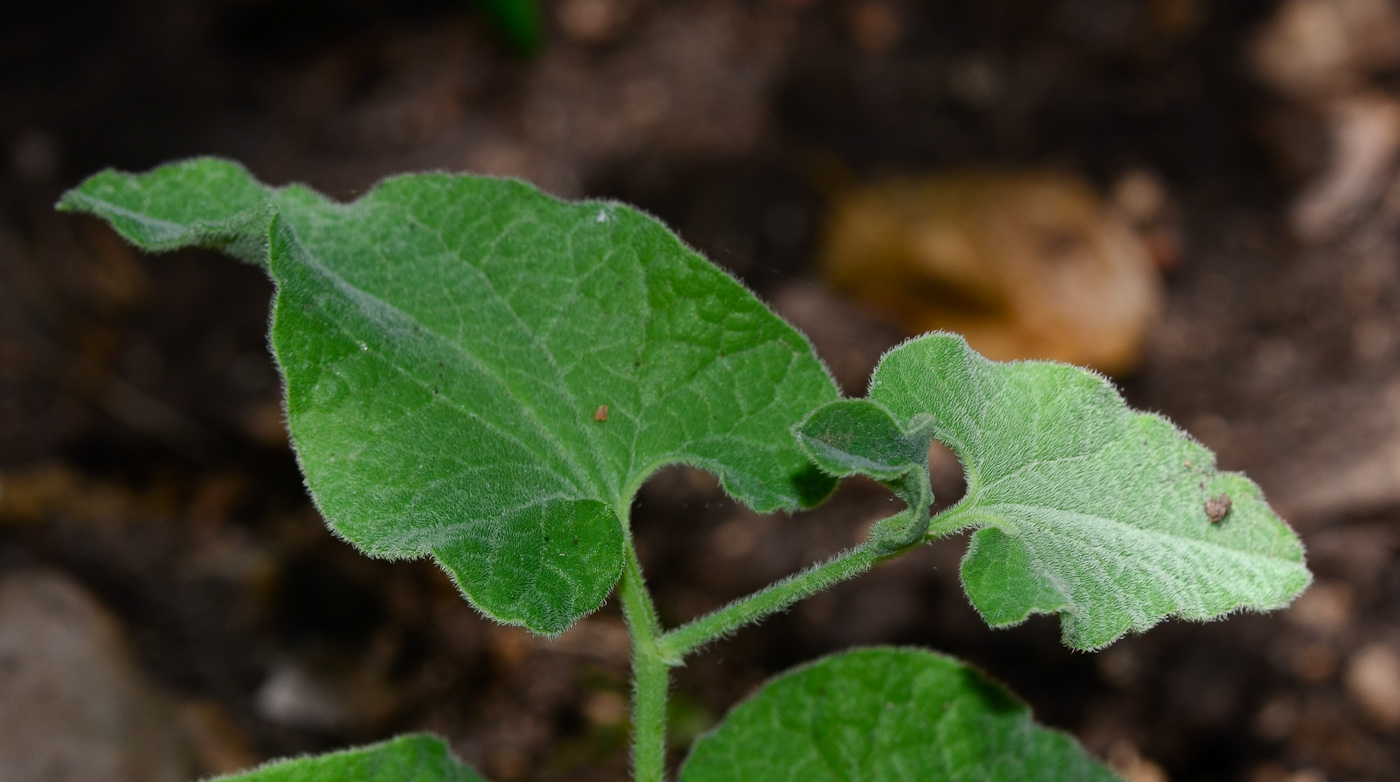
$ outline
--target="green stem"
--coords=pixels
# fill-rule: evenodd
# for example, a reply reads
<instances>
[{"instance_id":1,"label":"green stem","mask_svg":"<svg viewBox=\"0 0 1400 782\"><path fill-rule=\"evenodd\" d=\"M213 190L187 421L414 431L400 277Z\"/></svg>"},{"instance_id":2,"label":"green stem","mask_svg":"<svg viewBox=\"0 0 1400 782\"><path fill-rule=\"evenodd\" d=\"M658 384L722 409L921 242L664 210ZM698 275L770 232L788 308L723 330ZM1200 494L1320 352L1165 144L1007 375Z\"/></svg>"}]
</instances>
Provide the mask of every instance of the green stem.
<instances>
[{"instance_id":1,"label":"green stem","mask_svg":"<svg viewBox=\"0 0 1400 782\"><path fill-rule=\"evenodd\" d=\"M667 703L670 668L680 665L685 656L713 640L789 607L800 600L861 574L880 562L897 556L925 541L919 541L900 550L881 554L867 542L668 632L663 632L651 596L645 584L633 540L629 536L619 593L632 644L633 666L633 769L635 782L665 782Z\"/></svg>"},{"instance_id":2,"label":"green stem","mask_svg":"<svg viewBox=\"0 0 1400 782\"><path fill-rule=\"evenodd\" d=\"M671 631L658 639L662 648L670 657L680 658L704 645L741 627L787 608L798 601L865 572L878 562L903 552L881 556L863 544L750 595L740 599Z\"/></svg>"},{"instance_id":3,"label":"green stem","mask_svg":"<svg viewBox=\"0 0 1400 782\"><path fill-rule=\"evenodd\" d=\"M667 712L666 708L670 667L679 664L679 658L666 654L660 643L661 629L653 602L644 582L635 548L629 537L619 594L632 642L633 668L633 767L635 782L665 782Z\"/></svg>"}]
</instances>

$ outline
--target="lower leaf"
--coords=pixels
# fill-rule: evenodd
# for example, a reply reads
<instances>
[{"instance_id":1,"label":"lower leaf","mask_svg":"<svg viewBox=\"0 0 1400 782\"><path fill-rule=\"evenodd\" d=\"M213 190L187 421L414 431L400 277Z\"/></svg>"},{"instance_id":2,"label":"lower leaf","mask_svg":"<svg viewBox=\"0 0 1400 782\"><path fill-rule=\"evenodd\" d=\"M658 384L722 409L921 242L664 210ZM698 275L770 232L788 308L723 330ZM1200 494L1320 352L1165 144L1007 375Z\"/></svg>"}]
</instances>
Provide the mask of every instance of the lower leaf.
<instances>
[{"instance_id":1,"label":"lower leaf","mask_svg":"<svg viewBox=\"0 0 1400 782\"><path fill-rule=\"evenodd\" d=\"M335 752L323 755L276 760L251 771L220 777L211 782L486 782L476 772L453 756L441 738L426 734L408 734L374 745Z\"/></svg>"},{"instance_id":2,"label":"lower leaf","mask_svg":"<svg viewBox=\"0 0 1400 782\"><path fill-rule=\"evenodd\" d=\"M974 780L1018 782L1077 780L1110 782L1118 777L1087 754L1069 735L1034 725L1028 708L999 684L952 658L916 649L874 648L838 654L780 676L732 711L717 729L697 741L681 773L681 782L796 782L912 780Z\"/></svg>"}]
</instances>

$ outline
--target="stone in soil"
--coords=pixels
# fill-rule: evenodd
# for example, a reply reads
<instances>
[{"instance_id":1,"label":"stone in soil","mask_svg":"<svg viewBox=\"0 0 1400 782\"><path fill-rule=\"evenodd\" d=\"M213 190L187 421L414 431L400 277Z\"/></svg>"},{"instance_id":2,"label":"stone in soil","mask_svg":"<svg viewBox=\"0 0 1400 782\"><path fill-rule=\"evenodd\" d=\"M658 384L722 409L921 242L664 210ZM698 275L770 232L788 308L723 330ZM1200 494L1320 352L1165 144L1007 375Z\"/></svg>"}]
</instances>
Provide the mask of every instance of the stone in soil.
<instances>
[{"instance_id":1,"label":"stone in soil","mask_svg":"<svg viewBox=\"0 0 1400 782\"><path fill-rule=\"evenodd\" d=\"M117 619L71 578L54 571L28 570L11 573L0 580L0 782L32 782L36 780L61 780L65 782L181 782L193 775L168 705L137 667L124 630Z\"/></svg>"}]
</instances>

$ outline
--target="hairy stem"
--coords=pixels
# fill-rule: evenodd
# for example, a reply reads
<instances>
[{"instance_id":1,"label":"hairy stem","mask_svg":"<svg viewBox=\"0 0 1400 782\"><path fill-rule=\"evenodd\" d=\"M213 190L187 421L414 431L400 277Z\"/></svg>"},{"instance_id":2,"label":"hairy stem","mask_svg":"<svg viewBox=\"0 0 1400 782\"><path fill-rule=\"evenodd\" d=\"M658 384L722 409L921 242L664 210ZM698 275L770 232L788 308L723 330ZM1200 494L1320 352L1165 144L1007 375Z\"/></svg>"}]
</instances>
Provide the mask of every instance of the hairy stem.
<instances>
[{"instance_id":1,"label":"hairy stem","mask_svg":"<svg viewBox=\"0 0 1400 782\"><path fill-rule=\"evenodd\" d=\"M662 648L671 657L680 658L704 645L741 627L783 610L803 599L865 572L878 562L903 552L879 555L866 544L862 544L750 595L742 598L667 633L659 639Z\"/></svg>"},{"instance_id":2,"label":"hairy stem","mask_svg":"<svg viewBox=\"0 0 1400 782\"><path fill-rule=\"evenodd\" d=\"M659 642L662 634L654 605L643 579L635 547L629 537L619 595L631 638L633 662L633 769L635 782L665 782L667 714L666 706L669 682L669 669L680 662L675 656L666 654Z\"/></svg>"},{"instance_id":3,"label":"hairy stem","mask_svg":"<svg viewBox=\"0 0 1400 782\"><path fill-rule=\"evenodd\" d=\"M880 553L867 542L714 611L669 632L663 632L652 597L645 584L633 540L629 536L619 593L631 640L633 663L633 769L635 782L665 782L667 723L667 701L670 668L681 664L685 656L712 641L788 607L805 598L866 572L874 565L918 546L923 540L897 551Z\"/></svg>"}]
</instances>

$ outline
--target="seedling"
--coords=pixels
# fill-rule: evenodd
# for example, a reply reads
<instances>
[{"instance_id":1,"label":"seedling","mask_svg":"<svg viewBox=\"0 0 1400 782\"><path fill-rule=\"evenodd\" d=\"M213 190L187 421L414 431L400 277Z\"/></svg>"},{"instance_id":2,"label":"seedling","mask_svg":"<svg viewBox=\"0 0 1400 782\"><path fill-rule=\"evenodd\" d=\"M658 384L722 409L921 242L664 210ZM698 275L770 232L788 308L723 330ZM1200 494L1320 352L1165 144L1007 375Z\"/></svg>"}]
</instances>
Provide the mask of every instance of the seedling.
<instances>
[{"instance_id":1,"label":"seedling","mask_svg":"<svg viewBox=\"0 0 1400 782\"><path fill-rule=\"evenodd\" d=\"M391 177L351 204L336 203L302 185L270 189L233 162L199 158L138 175L103 172L62 197L58 208L101 216L133 244L153 252L200 245L264 266L276 285L269 341L285 381L287 423L311 494L332 530L372 557L436 559L482 614L550 637L561 633L615 592L629 626L633 658L633 767L638 781L663 781L669 671L706 644L938 537L975 529L960 571L969 600L994 628L1015 625L1035 613L1058 613L1067 646L1092 651L1172 616L1199 620L1284 606L1310 582L1300 542L1244 476L1216 470L1212 453L1159 416L1132 411L1105 379L1082 369L1044 362L991 363L952 334L932 334L906 342L883 356L864 399L844 399L806 340L734 280L689 249L657 221L620 203L558 201L519 181L440 174ZM834 655L774 679L694 745L679 780L1113 779L1069 737L1031 724L1027 709L1002 688L956 660L916 649L875 648ZM906 508L872 527L866 542L678 628L661 627L633 545L628 516L636 490L659 468L679 462L710 471L730 495L758 511L796 510L822 501L840 477L866 475L888 486ZM363 749L274 763L230 780L477 780L435 737L413 735ZM934 439L954 450L966 470L966 496L933 516L927 454Z\"/></svg>"}]
</instances>

